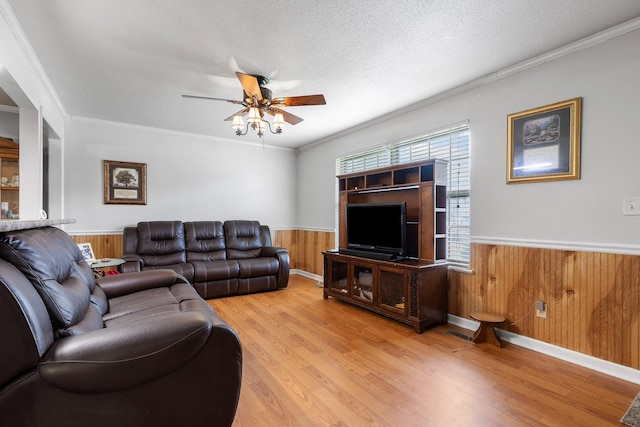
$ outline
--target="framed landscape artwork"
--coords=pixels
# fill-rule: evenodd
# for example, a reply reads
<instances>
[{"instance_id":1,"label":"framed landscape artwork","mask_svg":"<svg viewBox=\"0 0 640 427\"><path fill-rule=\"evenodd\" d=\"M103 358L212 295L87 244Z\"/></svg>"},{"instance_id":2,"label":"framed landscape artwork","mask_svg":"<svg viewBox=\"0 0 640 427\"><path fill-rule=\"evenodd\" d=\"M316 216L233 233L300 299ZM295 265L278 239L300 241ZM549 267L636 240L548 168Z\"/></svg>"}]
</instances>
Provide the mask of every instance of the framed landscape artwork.
<instances>
[{"instance_id":1,"label":"framed landscape artwork","mask_svg":"<svg viewBox=\"0 0 640 427\"><path fill-rule=\"evenodd\" d=\"M576 179L580 179L580 139L581 117L581 97L564 101L508 115L508 127L507 168L508 172L507 183Z\"/></svg>"},{"instance_id":2,"label":"framed landscape artwork","mask_svg":"<svg viewBox=\"0 0 640 427\"><path fill-rule=\"evenodd\" d=\"M118 161L104 160L104 204L117 204L146 205L146 163L140 163L124 162Z\"/></svg>"}]
</instances>

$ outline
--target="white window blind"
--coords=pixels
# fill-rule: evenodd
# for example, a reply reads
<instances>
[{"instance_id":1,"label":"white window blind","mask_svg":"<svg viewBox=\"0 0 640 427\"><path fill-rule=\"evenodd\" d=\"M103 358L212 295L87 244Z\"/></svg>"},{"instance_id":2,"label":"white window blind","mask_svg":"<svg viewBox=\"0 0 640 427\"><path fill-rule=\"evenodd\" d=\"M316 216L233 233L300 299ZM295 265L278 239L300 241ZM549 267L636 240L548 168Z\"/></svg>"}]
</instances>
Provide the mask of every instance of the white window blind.
<instances>
[{"instance_id":1,"label":"white window blind","mask_svg":"<svg viewBox=\"0 0 640 427\"><path fill-rule=\"evenodd\" d=\"M336 175L365 171L376 168L409 163L430 159L443 159L448 161L447 204L447 260L451 265L468 268L470 263L470 161L469 126L468 122L464 122L414 138L393 144L384 145L342 157L336 160Z\"/></svg>"}]
</instances>

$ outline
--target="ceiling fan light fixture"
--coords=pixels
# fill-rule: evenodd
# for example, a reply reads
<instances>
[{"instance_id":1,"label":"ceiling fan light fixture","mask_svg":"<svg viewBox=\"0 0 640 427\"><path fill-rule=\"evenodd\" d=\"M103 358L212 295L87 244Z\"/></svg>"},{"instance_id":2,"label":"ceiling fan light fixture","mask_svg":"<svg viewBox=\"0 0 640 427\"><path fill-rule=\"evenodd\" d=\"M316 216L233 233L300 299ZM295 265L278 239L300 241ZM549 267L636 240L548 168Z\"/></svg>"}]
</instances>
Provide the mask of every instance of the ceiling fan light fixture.
<instances>
[{"instance_id":1,"label":"ceiling fan light fixture","mask_svg":"<svg viewBox=\"0 0 640 427\"><path fill-rule=\"evenodd\" d=\"M243 88L243 101L195 95L181 95L186 98L209 99L243 105L244 109L225 119L225 121L232 120L232 127L238 136L246 135L251 128L261 138L267 129L273 134L282 134L285 124L295 125L303 121L303 119L276 107L289 107L313 105L326 105L325 97L321 94L278 98L272 98L272 91L264 86L269 82L267 78L257 75L251 75L235 72ZM266 113L273 116L273 121L269 122L264 118ZM243 119L244 115L248 115L246 126Z\"/></svg>"}]
</instances>

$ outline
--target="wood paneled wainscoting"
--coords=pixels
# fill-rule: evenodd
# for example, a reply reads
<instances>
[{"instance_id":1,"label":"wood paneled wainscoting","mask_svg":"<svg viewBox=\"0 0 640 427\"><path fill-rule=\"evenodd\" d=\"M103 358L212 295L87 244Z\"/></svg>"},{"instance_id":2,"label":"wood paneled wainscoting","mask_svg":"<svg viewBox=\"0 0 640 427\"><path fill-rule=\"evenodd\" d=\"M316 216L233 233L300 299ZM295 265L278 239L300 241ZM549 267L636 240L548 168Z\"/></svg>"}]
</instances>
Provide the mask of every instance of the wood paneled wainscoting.
<instances>
[{"instance_id":1,"label":"wood paneled wainscoting","mask_svg":"<svg viewBox=\"0 0 640 427\"><path fill-rule=\"evenodd\" d=\"M508 324L517 323L504 329L531 338L636 369L640 369L640 257L633 255L481 244L472 244L471 274L449 271L449 313L460 317L469 318L469 313L475 311L487 311L504 314ZM538 299L547 303L547 319L537 317L535 303Z\"/></svg>"},{"instance_id":2,"label":"wood paneled wainscoting","mask_svg":"<svg viewBox=\"0 0 640 427\"><path fill-rule=\"evenodd\" d=\"M273 245L287 248L290 254L291 264L291 269L296 269L319 276L323 276L323 260L322 251L336 247L335 242L335 232L297 229L295 230L271 230Z\"/></svg>"},{"instance_id":3,"label":"wood paneled wainscoting","mask_svg":"<svg viewBox=\"0 0 640 427\"><path fill-rule=\"evenodd\" d=\"M76 243L90 243L97 259L104 258L121 258L123 255L123 239L122 233L117 234L91 235L70 235Z\"/></svg>"}]
</instances>

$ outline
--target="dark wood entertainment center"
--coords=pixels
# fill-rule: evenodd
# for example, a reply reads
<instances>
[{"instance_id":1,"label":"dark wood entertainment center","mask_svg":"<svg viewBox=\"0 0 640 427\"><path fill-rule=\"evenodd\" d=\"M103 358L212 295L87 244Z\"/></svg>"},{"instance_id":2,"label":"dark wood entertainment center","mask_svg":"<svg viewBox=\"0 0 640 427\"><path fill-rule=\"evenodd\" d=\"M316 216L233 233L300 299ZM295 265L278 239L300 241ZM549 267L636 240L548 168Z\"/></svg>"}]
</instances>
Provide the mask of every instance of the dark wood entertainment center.
<instances>
[{"instance_id":1,"label":"dark wood entertainment center","mask_svg":"<svg viewBox=\"0 0 640 427\"><path fill-rule=\"evenodd\" d=\"M422 162L406 164L338 176L339 190L339 248L347 248L346 206L353 203L406 203L407 259L395 261L360 256L335 250L323 252L324 260L324 298L333 297L411 326L420 334L430 325L446 323L448 306L446 250L446 195L447 161L429 160Z\"/></svg>"}]
</instances>

